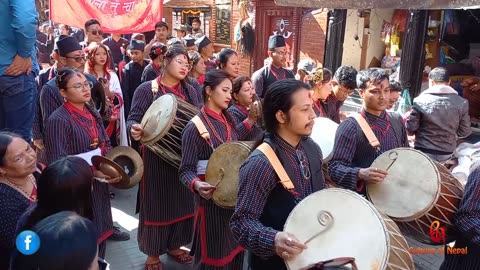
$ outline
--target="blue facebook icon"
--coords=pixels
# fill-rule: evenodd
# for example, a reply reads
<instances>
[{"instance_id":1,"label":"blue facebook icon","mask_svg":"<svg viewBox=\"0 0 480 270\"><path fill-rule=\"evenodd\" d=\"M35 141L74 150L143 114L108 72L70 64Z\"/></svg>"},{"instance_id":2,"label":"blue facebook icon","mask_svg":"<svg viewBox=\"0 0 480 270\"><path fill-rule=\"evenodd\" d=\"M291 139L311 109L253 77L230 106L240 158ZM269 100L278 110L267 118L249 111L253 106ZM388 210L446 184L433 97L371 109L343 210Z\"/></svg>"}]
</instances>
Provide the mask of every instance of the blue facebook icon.
<instances>
[{"instance_id":1,"label":"blue facebook icon","mask_svg":"<svg viewBox=\"0 0 480 270\"><path fill-rule=\"evenodd\" d=\"M17 237L16 240L16 244L17 250L21 253L25 255L31 255L38 251L38 250L40 246L40 240L38 236L35 232L29 230L21 232Z\"/></svg>"}]
</instances>

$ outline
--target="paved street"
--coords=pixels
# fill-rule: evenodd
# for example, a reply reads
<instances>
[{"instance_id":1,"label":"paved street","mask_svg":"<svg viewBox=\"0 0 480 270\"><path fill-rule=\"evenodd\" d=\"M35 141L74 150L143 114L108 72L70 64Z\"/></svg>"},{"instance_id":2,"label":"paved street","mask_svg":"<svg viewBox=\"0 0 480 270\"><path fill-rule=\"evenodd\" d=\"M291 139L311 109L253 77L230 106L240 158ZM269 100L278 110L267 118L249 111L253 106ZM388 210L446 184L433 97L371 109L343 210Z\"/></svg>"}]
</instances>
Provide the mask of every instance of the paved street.
<instances>
[{"instance_id":1,"label":"paved street","mask_svg":"<svg viewBox=\"0 0 480 270\"><path fill-rule=\"evenodd\" d=\"M134 214L135 210L136 196L136 188L128 190L115 190L116 198L112 200L113 214L114 222L124 230L129 231L131 239L125 242L115 242L109 241L107 245L107 260L111 265L110 270L143 270L146 256L139 251L136 238L138 223L138 215ZM417 270L437 270L443 260L443 255L414 255L415 266ZM184 270L191 269L191 266L179 265L166 255L161 258L164 270ZM417 242L408 238L409 246L416 247L432 247Z\"/></svg>"}]
</instances>

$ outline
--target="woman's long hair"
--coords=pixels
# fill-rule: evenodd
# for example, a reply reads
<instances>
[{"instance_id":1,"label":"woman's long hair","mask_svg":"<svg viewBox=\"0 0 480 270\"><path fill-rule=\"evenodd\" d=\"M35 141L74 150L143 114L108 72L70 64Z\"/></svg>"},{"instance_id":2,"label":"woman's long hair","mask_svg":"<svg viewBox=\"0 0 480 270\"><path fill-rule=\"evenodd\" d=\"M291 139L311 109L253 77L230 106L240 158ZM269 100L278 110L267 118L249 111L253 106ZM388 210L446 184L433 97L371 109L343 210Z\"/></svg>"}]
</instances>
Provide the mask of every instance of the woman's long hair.
<instances>
[{"instance_id":1,"label":"woman's long hair","mask_svg":"<svg viewBox=\"0 0 480 270\"><path fill-rule=\"evenodd\" d=\"M93 42L89 44L89 46L85 49L87 56L87 60L84 71L86 73L94 75L97 79L100 76L95 72L94 67L97 63L95 63L94 58L95 54L98 50L99 48L103 48L105 51L107 56L106 61L106 62L103 66L104 73L107 79L110 80L111 76L110 75L110 69L111 61L110 56L108 52L108 49L104 44L96 42Z\"/></svg>"},{"instance_id":2,"label":"woman's long hair","mask_svg":"<svg viewBox=\"0 0 480 270\"><path fill-rule=\"evenodd\" d=\"M93 173L91 168L86 161L78 157L72 156L68 156L52 163L45 168L40 177L38 182L37 193L38 199L34 208L26 220L24 225L20 231L29 230L38 222L44 218L53 214L63 211L73 211L81 216L89 219L93 219L92 201L92 189Z\"/></svg>"}]
</instances>

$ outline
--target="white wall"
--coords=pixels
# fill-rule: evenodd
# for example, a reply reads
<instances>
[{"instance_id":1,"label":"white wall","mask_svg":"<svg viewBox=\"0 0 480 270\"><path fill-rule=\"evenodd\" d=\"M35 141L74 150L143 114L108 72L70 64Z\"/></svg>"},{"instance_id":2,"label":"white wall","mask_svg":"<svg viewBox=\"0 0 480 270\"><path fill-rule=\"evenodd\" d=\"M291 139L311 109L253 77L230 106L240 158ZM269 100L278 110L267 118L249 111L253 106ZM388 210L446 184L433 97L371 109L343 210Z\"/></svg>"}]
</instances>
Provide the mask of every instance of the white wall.
<instances>
[{"instance_id":1,"label":"white wall","mask_svg":"<svg viewBox=\"0 0 480 270\"><path fill-rule=\"evenodd\" d=\"M361 52L362 50L361 46L363 37L363 31L364 19L358 17L357 10L347 10L347 19L345 31L344 48L343 52L342 65L351 65L357 69L360 69ZM394 11L393 9L372 9L370 16L370 29L369 31L370 35L367 52L366 63L367 68L374 56L381 61L384 55L385 50L385 46L381 40L381 33L384 20L390 22L392 18ZM358 40L354 39L355 35L358 35Z\"/></svg>"}]
</instances>

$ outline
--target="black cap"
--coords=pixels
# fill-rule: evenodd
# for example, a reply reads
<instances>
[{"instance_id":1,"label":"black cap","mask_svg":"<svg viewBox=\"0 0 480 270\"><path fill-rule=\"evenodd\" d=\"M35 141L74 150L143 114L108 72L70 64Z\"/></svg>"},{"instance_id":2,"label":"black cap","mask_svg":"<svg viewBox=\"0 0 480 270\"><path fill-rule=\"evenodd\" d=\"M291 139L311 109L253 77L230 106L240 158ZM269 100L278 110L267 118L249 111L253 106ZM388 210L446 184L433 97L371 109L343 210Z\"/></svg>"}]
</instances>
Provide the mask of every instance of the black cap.
<instances>
[{"instance_id":1,"label":"black cap","mask_svg":"<svg viewBox=\"0 0 480 270\"><path fill-rule=\"evenodd\" d=\"M195 46L195 38L192 37L192 36L188 36L183 39L183 40L185 47L190 47Z\"/></svg>"},{"instance_id":2,"label":"black cap","mask_svg":"<svg viewBox=\"0 0 480 270\"><path fill-rule=\"evenodd\" d=\"M144 51L145 45L146 44L142 41L137 40L133 39L132 39L129 44L127 49L131 50L135 50Z\"/></svg>"},{"instance_id":3,"label":"black cap","mask_svg":"<svg viewBox=\"0 0 480 270\"><path fill-rule=\"evenodd\" d=\"M195 41L195 45L196 45L198 49L198 53L199 51L200 53L203 48L211 43L211 41L207 36L203 36Z\"/></svg>"},{"instance_id":4,"label":"black cap","mask_svg":"<svg viewBox=\"0 0 480 270\"><path fill-rule=\"evenodd\" d=\"M285 39L283 35L273 35L269 37L268 48L269 49L273 49L281 47L285 47L286 46Z\"/></svg>"},{"instance_id":5,"label":"black cap","mask_svg":"<svg viewBox=\"0 0 480 270\"><path fill-rule=\"evenodd\" d=\"M71 36L61 35L56 43L56 47L58 48L58 52L60 56L65 57L68 53L80 50L82 50L81 46L76 38Z\"/></svg>"}]
</instances>

